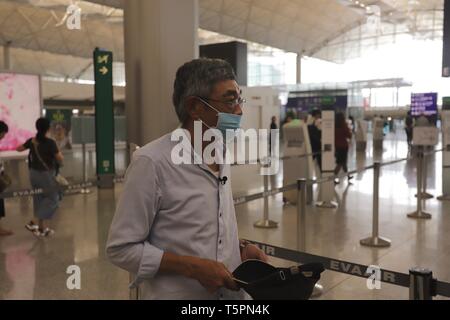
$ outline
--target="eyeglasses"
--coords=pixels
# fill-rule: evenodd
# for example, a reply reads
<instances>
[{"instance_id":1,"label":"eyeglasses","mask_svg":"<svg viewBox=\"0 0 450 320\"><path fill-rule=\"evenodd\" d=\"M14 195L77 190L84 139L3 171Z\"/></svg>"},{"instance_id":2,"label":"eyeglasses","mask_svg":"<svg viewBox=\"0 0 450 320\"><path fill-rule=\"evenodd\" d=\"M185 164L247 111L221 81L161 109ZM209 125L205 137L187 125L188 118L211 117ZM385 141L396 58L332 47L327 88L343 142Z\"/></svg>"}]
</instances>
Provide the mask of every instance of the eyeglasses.
<instances>
[{"instance_id":1,"label":"eyeglasses","mask_svg":"<svg viewBox=\"0 0 450 320\"><path fill-rule=\"evenodd\" d=\"M230 111L234 111L237 105L238 106L243 107L247 101L244 98L240 97L237 99L230 101L225 101L210 99L209 98L197 97L203 100L220 103L225 105Z\"/></svg>"}]
</instances>

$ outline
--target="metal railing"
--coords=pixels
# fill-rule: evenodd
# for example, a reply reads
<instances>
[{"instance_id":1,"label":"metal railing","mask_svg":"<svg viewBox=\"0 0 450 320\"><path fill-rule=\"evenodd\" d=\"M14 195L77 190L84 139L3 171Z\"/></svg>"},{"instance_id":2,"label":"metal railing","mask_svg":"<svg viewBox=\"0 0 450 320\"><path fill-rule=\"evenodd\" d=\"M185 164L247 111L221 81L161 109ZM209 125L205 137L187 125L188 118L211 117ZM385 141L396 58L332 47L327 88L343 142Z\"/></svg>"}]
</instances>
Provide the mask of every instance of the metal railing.
<instances>
[{"instance_id":1,"label":"metal railing","mask_svg":"<svg viewBox=\"0 0 450 320\"><path fill-rule=\"evenodd\" d=\"M299 251L304 251L306 243L306 222L307 200L307 185L326 183L343 176L334 175L329 177L317 179L299 179L296 184L292 184L281 188L277 188L270 190L267 189L267 180L265 179L265 183L264 192L235 199L235 205L242 204L259 199L264 198L265 202L263 216L263 220L269 220L268 206L266 205L268 197L275 195L279 193L297 188L298 192L297 200L297 247ZM392 244L390 240L379 235L379 183L381 168L406 161L413 158L404 158L382 163L377 161L372 165L356 170L350 172L347 174L358 174L373 169L374 173L373 196L372 225L372 234L370 237L360 240L360 244L364 246L375 247L388 247ZM422 199L421 194L423 187L423 160L425 155L430 155L444 150L441 149L425 154L421 148L417 155L417 188L418 192L417 201L417 211L420 215L407 216L414 218L421 218L424 214L421 210ZM424 295L424 290L428 289L420 287L429 277L430 273L428 270L416 269L422 272L411 271L411 294L413 298L428 297L431 295ZM317 283L313 295L320 295L323 291L323 287Z\"/></svg>"}]
</instances>

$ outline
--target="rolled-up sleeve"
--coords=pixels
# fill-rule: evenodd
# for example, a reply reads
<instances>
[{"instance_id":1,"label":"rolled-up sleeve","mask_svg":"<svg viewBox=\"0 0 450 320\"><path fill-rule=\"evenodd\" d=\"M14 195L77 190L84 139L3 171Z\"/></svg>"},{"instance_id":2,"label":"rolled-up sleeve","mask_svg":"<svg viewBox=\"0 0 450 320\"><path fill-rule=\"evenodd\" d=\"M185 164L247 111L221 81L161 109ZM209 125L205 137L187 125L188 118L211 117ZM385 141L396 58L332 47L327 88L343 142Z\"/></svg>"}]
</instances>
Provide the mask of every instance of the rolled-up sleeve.
<instances>
[{"instance_id":1,"label":"rolled-up sleeve","mask_svg":"<svg viewBox=\"0 0 450 320\"><path fill-rule=\"evenodd\" d=\"M162 250L152 245L148 240L150 231L159 208L160 198L160 192L157 175L154 164L150 158L143 156L136 156L127 171L125 181L124 189L118 204L110 230L106 248L107 255L111 262L119 267L124 269L137 275L132 287L146 279L153 278L159 269L163 254Z\"/></svg>"}]
</instances>

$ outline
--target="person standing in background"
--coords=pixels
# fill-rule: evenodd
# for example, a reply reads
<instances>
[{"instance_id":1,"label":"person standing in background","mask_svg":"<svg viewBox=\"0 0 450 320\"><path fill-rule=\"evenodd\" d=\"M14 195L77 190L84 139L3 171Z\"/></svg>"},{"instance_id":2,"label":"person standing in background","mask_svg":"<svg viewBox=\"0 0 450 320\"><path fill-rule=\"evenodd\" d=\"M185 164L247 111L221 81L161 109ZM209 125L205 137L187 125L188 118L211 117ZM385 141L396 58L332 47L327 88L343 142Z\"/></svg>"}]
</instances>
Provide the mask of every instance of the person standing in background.
<instances>
[{"instance_id":1,"label":"person standing in background","mask_svg":"<svg viewBox=\"0 0 450 320\"><path fill-rule=\"evenodd\" d=\"M341 169L347 174L348 174L348 169L347 165L349 148L349 143L352 137L352 134L348 126L347 122L343 113L337 113L335 123L335 140L336 154L335 152L336 162L335 175L338 175ZM348 175L348 179L349 183L352 178L353 180L353 176ZM334 182L338 185L339 180Z\"/></svg>"},{"instance_id":2,"label":"person standing in background","mask_svg":"<svg viewBox=\"0 0 450 320\"><path fill-rule=\"evenodd\" d=\"M283 124L289 123L293 121L293 117L290 115L288 115L285 120L285 123Z\"/></svg>"},{"instance_id":3,"label":"person standing in background","mask_svg":"<svg viewBox=\"0 0 450 320\"><path fill-rule=\"evenodd\" d=\"M272 130L278 130L277 119L274 115L271 120L270 128L269 143L269 151L271 155L272 153Z\"/></svg>"},{"instance_id":4,"label":"person standing in background","mask_svg":"<svg viewBox=\"0 0 450 320\"><path fill-rule=\"evenodd\" d=\"M418 127L429 127L430 125L429 119L426 117L424 113L423 113L416 119L415 126Z\"/></svg>"},{"instance_id":5,"label":"person standing in background","mask_svg":"<svg viewBox=\"0 0 450 320\"><path fill-rule=\"evenodd\" d=\"M4 121L0 121L0 140L2 140L8 132L9 130L8 126ZM5 217L5 203L4 199L0 199L0 220ZM8 236L13 235L13 232L2 228L1 223L0 226L0 236ZM0 174L3 175L4 173L4 166L3 161L0 160Z\"/></svg>"},{"instance_id":6,"label":"person standing in background","mask_svg":"<svg viewBox=\"0 0 450 320\"><path fill-rule=\"evenodd\" d=\"M322 139L321 124L321 111L316 109L312 111L312 123L308 127L308 131L310 139L311 147L313 154L313 158L317 163L321 173L322 171L322 159L321 154L322 144L321 137Z\"/></svg>"},{"instance_id":7,"label":"person standing in background","mask_svg":"<svg viewBox=\"0 0 450 320\"><path fill-rule=\"evenodd\" d=\"M351 130L353 134L357 131L356 130L355 120L353 116L349 116L349 119L351 123Z\"/></svg>"},{"instance_id":8,"label":"person standing in background","mask_svg":"<svg viewBox=\"0 0 450 320\"><path fill-rule=\"evenodd\" d=\"M271 130L275 130L278 129L277 120L276 116L273 116L271 120L270 130L271 128Z\"/></svg>"},{"instance_id":9,"label":"person standing in background","mask_svg":"<svg viewBox=\"0 0 450 320\"><path fill-rule=\"evenodd\" d=\"M52 219L59 205L59 199L58 186L55 179L56 173L55 171L58 163L62 163L63 159L63 155L59 150L54 140L48 138L50 127L50 121L45 118L41 118L36 121L37 136L29 139L22 145L17 148L18 153L30 149L28 159L30 174L30 178L33 189L43 189L48 191L42 194L34 195L33 198L34 216L38 219L38 225L32 220L24 227L38 237L47 237L53 234L53 230L46 226L46 222Z\"/></svg>"},{"instance_id":10,"label":"person standing in background","mask_svg":"<svg viewBox=\"0 0 450 320\"><path fill-rule=\"evenodd\" d=\"M406 117L405 122L405 130L407 138L408 147L411 147L412 143L413 135L413 119L411 116L411 112L409 111Z\"/></svg>"}]
</instances>

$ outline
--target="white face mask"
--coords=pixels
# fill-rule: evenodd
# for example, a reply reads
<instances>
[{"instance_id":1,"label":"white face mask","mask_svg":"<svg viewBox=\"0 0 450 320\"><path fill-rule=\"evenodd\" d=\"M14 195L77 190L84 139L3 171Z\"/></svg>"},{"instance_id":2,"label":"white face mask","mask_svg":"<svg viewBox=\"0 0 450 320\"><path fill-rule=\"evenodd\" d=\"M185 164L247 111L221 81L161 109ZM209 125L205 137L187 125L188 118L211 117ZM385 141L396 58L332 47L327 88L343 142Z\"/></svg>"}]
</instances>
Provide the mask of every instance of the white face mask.
<instances>
[{"instance_id":1,"label":"white face mask","mask_svg":"<svg viewBox=\"0 0 450 320\"><path fill-rule=\"evenodd\" d=\"M209 107L218 113L218 119L217 124L215 128L221 132L223 137L223 141L227 144L234 140L234 139L237 134L239 128L240 130L240 125L242 117L241 115L237 115L228 113L223 113L219 111L208 103L202 99L201 101ZM207 125L204 121L201 122L210 129L213 129Z\"/></svg>"}]
</instances>

